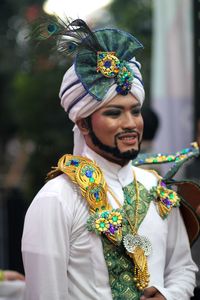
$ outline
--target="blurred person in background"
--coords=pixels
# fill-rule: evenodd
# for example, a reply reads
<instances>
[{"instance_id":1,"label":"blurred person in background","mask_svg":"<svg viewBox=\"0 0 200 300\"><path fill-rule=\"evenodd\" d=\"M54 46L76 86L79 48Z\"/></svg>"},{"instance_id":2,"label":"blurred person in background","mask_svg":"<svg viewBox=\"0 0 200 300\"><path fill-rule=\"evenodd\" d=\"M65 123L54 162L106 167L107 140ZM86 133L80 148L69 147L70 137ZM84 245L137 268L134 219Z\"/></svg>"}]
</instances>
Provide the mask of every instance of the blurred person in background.
<instances>
[{"instance_id":1,"label":"blurred person in background","mask_svg":"<svg viewBox=\"0 0 200 300\"><path fill-rule=\"evenodd\" d=\"M25 300L24 295L25 297L25 279L24 275L18 272L11 270L0 270L0 299L3 300Z\"/></svg>"},{"instance_id":2,"label":"blurred person in background","mask_svg":"<svg viewBox=\"0 0 200 300\"><path fill-rule=\"evenodd\" d=\"M156 112L150 107L144 107L146 108L142 109L142 115L144 122L144 129L142 142L141 147L141 152L144 153L152 153L153 149L152 150L153 145L153 141L156 135L157 131L159 127L159 118Z\"/></svg>"},{"instance_id":3,"label":"blurred person in background","mask_svg":"<svg viewBox=\"0 0 200 300\"><path fill-rule=\"evenodd\" d=\"M10 281L19 280L24 281L25 279L24 275L18 272L11 270L0 270L0 281Z\"/></svg>"}]
</instances>

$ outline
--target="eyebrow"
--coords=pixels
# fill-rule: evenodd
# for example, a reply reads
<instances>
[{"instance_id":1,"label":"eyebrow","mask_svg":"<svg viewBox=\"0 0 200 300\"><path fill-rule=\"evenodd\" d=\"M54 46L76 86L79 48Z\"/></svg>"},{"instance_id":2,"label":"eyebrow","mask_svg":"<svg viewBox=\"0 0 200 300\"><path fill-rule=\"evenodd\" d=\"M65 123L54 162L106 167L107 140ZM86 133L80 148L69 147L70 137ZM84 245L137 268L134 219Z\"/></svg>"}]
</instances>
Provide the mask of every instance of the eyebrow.
<instances>
[{"instance_id":1,"label":"eyebrow","mask_svg":"<svg viewBox=\"0 0 200 300\"><path fill-rule=\"evenodd\" d=\"M107 106L102 108L106 109L109 108L113 108L124 109L124 106L122 105L114 105L110 104L112 105L107 105ZM140 103L137 103L133 105L132 104L131 108L140 107L141 107Z\"/></svg>"}]
</instances>

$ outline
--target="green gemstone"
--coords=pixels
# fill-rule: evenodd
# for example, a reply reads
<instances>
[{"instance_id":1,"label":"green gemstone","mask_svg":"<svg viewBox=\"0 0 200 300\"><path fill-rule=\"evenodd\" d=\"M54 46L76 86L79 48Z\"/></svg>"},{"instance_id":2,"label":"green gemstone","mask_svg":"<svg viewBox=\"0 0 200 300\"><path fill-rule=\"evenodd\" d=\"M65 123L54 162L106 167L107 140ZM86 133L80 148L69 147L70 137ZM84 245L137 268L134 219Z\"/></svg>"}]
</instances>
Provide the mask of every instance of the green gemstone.
<instances>
[{"instance_id":1,"label":"green gemstone","mask_svg":"<svg viewBox=\"0 0 200 300\"><path fill-rule=\"evenodd\" d=\"M183 154L187 154L188 151L185 149L184 149L180 152Z\"/></svg>"},{"instance_id":2,"label":"green gemstone","mask_svg":"<svg viewBox=\"0 0 200 300\"><path fill-rule=\"evenodd\" d=\"M127 199L128 204L131 205L132 201L131 203L131 199Z\"/></svg>"},{"instance_id":3,"label":"green gemstone","mask_svg":"<svg viewBox=\"0 0 200 300\"><path fill-rule=\"evenodd\" d=\"M96 180L94 178L90 178L89 180L90 182L94 182Z\"/></svg>"},{"instance_id":4,"label":"green gemstone","mask_svg":"<svg viewBox=\"0 0 200 300\"><path fill-rule=\"evenodd\" d=\"M100 225L101 228L104 228L105 227L105 223L103 222L101 222Z\"/></svg>"},{"instance_id":5,"label":"green gemstone","mask_svg":"<svg viewBox=\"0 0 200 300\"><path fill-rule=\"evenodd\" d=\"M153 162L156 163L157 161L157 159L153 159Z\"/></svg>"},{"instance_id":6,"label":"green gemstone","mask_svg":"<svg viewBox=\"0 0 200 300\"><path fill-rule=\"evenodd\" d=\"M172 193L170 193L169 196L170 199L173 199L174 198L174 194Z\"/></svg>"},{"instance_id":7,"label":"green gemstone","mask_svg":"<svg viewBox=\"0 0 200 300\"><path fill-rule=\"evenodd\" d=\"M164 190L163 192L162 190L160 194L162 195L160 196L162 196L166 195L165 194Z\"/></svg>"},{"instance_id":8,"label":"green gemstone","mask_svg":"<svg viewBox=\"0 0 200 300\"><path fill-rule=\"evenodd\" d=\"M106 218L108 218L106 217L110 214L107 212L103 212L101 215L101 217Z\"/></svg>"},{"instance_id":9,"label":"green gemstone","mask_svg":"<svg viewBox=\"0 0 200 300\"><path fill-rule=\"evenodd\" d=\"M174 159L172 157L168 157L167 159L168 161L172 161Z\"/></svg>"},{"instance_id":10,"label":"green gemstone","mask_svg":"<svg viewBox=\"0 0 200 300\"><path fill-rule=\"evenodd\" d=\"M112 219L114 222L118 221L118 217L117 216L113 216Z\"/></svg>"}]
</instances>

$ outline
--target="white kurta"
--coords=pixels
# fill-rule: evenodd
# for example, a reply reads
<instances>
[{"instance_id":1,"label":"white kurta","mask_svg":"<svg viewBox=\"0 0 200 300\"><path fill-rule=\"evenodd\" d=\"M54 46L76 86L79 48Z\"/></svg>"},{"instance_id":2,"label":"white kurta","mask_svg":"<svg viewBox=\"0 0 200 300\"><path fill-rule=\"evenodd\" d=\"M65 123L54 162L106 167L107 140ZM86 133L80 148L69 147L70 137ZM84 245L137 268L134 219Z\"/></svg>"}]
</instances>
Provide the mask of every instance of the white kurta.
<instances>
[{"instance_id":1,"label":"white kurta","mask_svg":"<svg viewBox=\"0 0 200 300\"><path fill-rule=\"evenodd\" d=\"M49 181L38 193L30 206L26 215L22 243L22 248L26 279L26 300L111 300L112 298L107 269L103 254L101 239L86 229L86 221L89 215L86 200L81 197L78 187L71 183L67 176L63 174ZM144 219L139 228L139 234L146 236L151 240L153 250L148 259L148 263L150 275L150 286L155 286L169 300L189 300L195 285L195 275L196 267L191 258L189 243L185 228L178 208L174 208L169 217L165 221L160 217L153 202L152 202ZM85 146L83 155L96 161L103 171L107 183L122 204L124 200L122 188L133 181L133 173L131 163L123 167L107 161ZM136 179L148 189L157 184L157 177L148 171L135 167ZM118 207L115 201L108 195L109 201L114 208Z\"/></svg>"}]
</instances>

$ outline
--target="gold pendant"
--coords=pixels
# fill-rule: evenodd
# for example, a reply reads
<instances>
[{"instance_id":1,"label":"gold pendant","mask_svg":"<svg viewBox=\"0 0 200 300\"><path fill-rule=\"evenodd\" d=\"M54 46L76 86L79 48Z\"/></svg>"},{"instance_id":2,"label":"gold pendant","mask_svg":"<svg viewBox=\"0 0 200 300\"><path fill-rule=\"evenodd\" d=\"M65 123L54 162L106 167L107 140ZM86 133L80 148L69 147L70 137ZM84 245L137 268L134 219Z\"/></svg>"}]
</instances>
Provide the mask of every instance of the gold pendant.
<instances>
[{"instance_id":1,"label":"gold pendant","mask_svg":"<svg viewBox=\"0 0 200 300\"><path fill-rule=\"evenodd\" d=\"M140 247L136 247L134 251L132 256L134 261L134 263L137 268L138 269L142 272L143 272L145 267L147 263L147 260L145 255L144 254L144 250L141 248Z\"/></svg>"},{"instance_id":2,"label":"gold pendant","mask_svg":"<svg viewBox=\"0 0 200 300\"><path fill-rule=\"evenodd\" d=\"M134 252L132 255L132 256L134 263L134 280L136 284L136 286L139 290L143 290L144 289L148 286L149 282L149 276L147 264L147 258L144 253L144 251L142 248L138 247L136 247Z\"/></svg>"},{"instance_id":3,"label":"gold pendant","mask_svg":"<svg viewBox=\"0 0 200 300\"><path fill-rule=\"evenodd\" d=\"M149 282L149 276L147 264L147 256L150 255L150 254L152 250L152 246L148 238L141 236L137 235L127 234L123 239L123 244L129 255L133 260L134 264L134 280L136 283L136 287L140 290L142 290L148 286Z\"/></svg>"}]
</instances>

